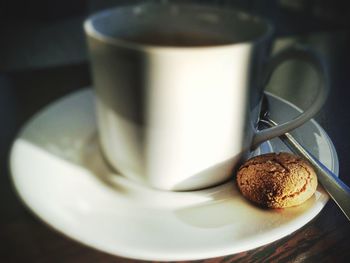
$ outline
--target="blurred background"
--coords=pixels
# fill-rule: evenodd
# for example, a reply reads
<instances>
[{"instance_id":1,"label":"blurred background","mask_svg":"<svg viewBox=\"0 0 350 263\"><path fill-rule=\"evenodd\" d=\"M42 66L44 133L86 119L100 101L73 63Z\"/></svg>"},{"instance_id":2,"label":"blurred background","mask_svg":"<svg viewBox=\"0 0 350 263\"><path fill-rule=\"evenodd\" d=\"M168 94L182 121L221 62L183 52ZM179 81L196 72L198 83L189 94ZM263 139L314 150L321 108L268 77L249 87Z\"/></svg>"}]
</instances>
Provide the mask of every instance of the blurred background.
<instances>
[{"instance_id":1,"label":"blurred background","mask_svg":"<svg viewBox=\"0 0 350 263\"><path fill-rule=\"evenodd\" d=\"M329 68L332 90L327 104L317 118L330 134L343 135L350 134L350 118L346 110L349 93L349 76L350 11L346 1L332 0L170 0L74 0L49 1L45 0L0 0L0 117L6 128L1 134L0 143L8 146L21 124L40 108L58 97L85 86L91 85L86 48L82 23L87 16L97 11L115 6L148 2L192 3L214 5L226 8L236 8L265 17L274 24L276 40L274 45L273 53L295 42L309 45L323 56ZM291 101L303 109L308 105L317 91L315 75L310 66L294 61L280 66L273 76L268 86L269 90ZM335 141L338 150L345 155L350 149L350 144L343 151L344 143ZM323 120L337 117L337 128ZM6 152L1 151L1 160L6 160ZM38 95L43 99L35 99ZM349 126L349 130L343 129Z\"/></svg>"},{"instance_id":2,"label":"blurred background","mask_svg":"<svg viewBox=\"0 0 350 263\"><path fill-rule=\"evenodd\" d=\"M67 0L57 1L34 0L30 1L20 0L1 0L0 5L0 28L1 32L0 55L0 70L5 71L33 69L37 69L45 67L81 63L86 61L86 52L83 32L81 24L86 16L99 10L119 5L148 2L195 3L215 5L227 8L237 8L266 17L276 26L276 36L280 37L297 36L304 36L303 41L308 41L305 37L312 33L347 30L349 29L349 8L345 1L333 0L219 0L171 0L165 1L129 0L79 0L71 1Z\"/></svg>"},{"instance_id":3,"label":"blurred background","mask_svg":"<svg viewBox=\"0 0 350 263\"><path fill-rule=\"evenodd\" d=\"M340 172L344 181L350 185L350 161L349 157L350 147L350 110L348 110L350 93L350 50L350 10L346 1L330 0L210 0L195 1L171 0L167 1L87 0L64 0L58 1L36 0L0 0L0 118L1 122L0 143L0 224L0 261L7 263L6 259L21 259L40 252L24 246L32 241L29 236L38 235L35 241L44 242L47 238L56 239L56 234L44 232L43 227L33 221L16 198L10 183L8 165L8 155L11 143L25 121L41 108L60 97L78 89L91 85L88 62L82 23L89 14L114 6L146 2L177 2L209 4L227 8L238 8L267 18L274 24L276 40L272 52L277 52L284 47L297 42L307 44L320 53L327 63L330 72L331 88L330 96L324 108L316 118L322 125L333 140L340 159ZM268 86L269 90L291 101L303 109L308 105L317 91L315 76L311 68L298 61L283 64L275 73ZM13 256L12 250L18 242L24 254ZM19 239L14 237L24 235Z\"/></svg>"},{"instance_id":4,"label":"blurred background","mask_svg":"<svg viewBox=\"0 0 350 263\"><path fill-rule=\"evenodd\" d=\"M331 75L332 86L346 86L346 66L348 54L350 21L349 17L350 11L346 1L332 0L200 0L160 0L156 1L138 0L129 1L125 0L68 0L56 1L34 0L30 1L20 0L1 0L0 5L0 72L1 94L6 93L4 86L13 86L8 92L18 92L33 86L33 96L40 90L40 96L50 96L50 92L55 88L51 85L60 85L63 81L67 88L90 84L87 62L87 55L82 23L89 14L114 6L147 2L197 3L214 5L226 8L238 8L267 18L274 24L275 28L276 41L274 47L274 52L294 42L305 43L320 52L328 63ZM271 81L268 89L282 96L286 96L293 102L302 107L306 106L317 90L314 89L315 80L311 69L297 62L292 62L280 67ZM68 82L61 80L65 77L67 68L71 68L71 75ZM77 74L72 72L77 68ZM302 89L304 92L295 92ZM64 71L64 76L59 75Z\"/></svg>"}]
</instances>

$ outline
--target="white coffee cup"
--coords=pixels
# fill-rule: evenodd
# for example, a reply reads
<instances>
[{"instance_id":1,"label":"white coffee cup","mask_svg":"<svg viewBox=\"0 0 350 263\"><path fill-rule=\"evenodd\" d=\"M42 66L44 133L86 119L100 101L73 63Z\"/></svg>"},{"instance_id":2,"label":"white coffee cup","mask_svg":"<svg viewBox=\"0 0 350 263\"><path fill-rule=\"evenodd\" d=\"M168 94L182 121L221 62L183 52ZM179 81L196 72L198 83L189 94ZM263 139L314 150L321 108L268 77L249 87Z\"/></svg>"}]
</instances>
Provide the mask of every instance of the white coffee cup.
<instances>
[{"instance_id":1,"label":"white coffee cup","mask_svg":"<svg viewBox=\"0 0 350 263\"><path fill-rule=\"evenodd\" d=\"M84 25L87 38L93 79L96 92L99 135L103 153L111 165L127 177L155 188L166 190L193 190L216 185L229 179L242 158L250 151L251 147L273 137L278 136L299 126L312 117L321 107L325 101L328 84L324 66L315 54L303 48L290 48L269 60L269 53L273 32L271 25L264 20L238 11L217 9L213 7L186 5L158 4L145 4L143 5L120 7L100 12L87 19ZM301 59L312 64L319 75L321 89L310 108L295 119L274 128L258 131L257 126L264 85L273 69L286 60L291 58Z\"/></svg>"}]
</instances>

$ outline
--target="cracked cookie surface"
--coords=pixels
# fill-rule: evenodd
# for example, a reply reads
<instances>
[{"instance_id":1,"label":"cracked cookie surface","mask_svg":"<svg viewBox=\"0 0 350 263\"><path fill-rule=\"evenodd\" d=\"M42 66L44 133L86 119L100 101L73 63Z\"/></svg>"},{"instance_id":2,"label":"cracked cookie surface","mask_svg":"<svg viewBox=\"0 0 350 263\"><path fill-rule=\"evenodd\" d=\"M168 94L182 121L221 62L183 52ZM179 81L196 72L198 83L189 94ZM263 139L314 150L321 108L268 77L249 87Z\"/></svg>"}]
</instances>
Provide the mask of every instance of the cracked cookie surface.
<instances>
[{"instance_id":1,"label":"cracked cookie surface","mask_svg":"<svg viewBox=\"0 0 350 263\"><path fill-rule=\"evenodd\" d=\"M317 177L315 172L311 165L305 160L294 154L284 153L270 153L254 157L246 161L239 169L237 175L237 184L242 194L251 201L265 207L274 208L284 208L299 205L311 197L317 189Z\"/></svg>"}]
</instances>

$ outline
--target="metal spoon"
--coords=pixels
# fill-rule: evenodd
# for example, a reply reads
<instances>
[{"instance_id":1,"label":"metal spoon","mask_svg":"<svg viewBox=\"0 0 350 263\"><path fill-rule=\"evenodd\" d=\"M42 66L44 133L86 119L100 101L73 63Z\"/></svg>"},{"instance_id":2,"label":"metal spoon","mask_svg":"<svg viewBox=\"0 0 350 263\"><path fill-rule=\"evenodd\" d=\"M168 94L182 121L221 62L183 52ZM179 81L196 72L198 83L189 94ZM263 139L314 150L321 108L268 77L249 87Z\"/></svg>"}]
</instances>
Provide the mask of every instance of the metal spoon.
<instances>
[{"instance_id":1,"label":"metal spoon","mask_svg":"<svg viewBox=\"0 0 350 263\"><path fill-rule=\"evenodd\" d=\"M318 176L318 178L321 183L330 196L340 208L350 222L350 188L331 171L307 150L291 135L291 134L287 133L279 137L288 147L292 151L308 160L313 166ZM278 124L270 118L269 113L269 109L268 100L264 94L261 110L260 117L260 122L268 127L272 127Z\"/></svg>"}]
</instances>

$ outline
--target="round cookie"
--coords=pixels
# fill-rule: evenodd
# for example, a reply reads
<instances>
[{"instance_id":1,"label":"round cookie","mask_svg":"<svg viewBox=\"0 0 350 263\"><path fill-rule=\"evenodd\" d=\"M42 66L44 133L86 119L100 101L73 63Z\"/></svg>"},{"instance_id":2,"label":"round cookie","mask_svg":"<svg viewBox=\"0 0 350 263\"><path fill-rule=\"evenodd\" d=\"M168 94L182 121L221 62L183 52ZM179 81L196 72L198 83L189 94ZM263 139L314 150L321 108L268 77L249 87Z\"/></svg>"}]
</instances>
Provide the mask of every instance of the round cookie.
<instances>
[{"instance_id":1,"label":"round cookie","mask_svg":"<svg viewBox=\"0 0 350 263\"><path fill-rule=\"evenodd\" d=\"M284 208L299 205L311 197L317 189L317 177L315 172L311 165L306 161L298 156L288 153L270 153L251 158L244 163L239 169L237 175L237 184L242 194L248 199L262 206L273 208Z\"/></svg>"}]
</instances>

